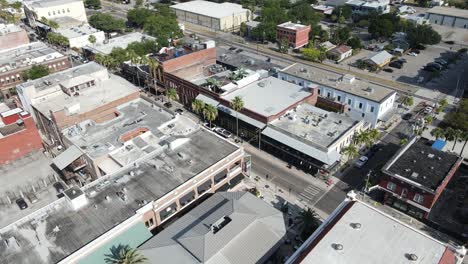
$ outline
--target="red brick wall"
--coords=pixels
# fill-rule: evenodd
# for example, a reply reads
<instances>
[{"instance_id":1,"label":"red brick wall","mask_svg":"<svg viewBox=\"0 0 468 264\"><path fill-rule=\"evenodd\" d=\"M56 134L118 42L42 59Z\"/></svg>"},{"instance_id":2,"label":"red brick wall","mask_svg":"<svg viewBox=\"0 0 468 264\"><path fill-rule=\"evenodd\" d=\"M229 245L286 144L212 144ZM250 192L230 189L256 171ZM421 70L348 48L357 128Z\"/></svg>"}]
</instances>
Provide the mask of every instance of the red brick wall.
<instances>
[{"instance_id":1,"label":"red brick wall","mask_svg":"<svg viewBox=\"0 0 468 264\"><path fill-rule=\"evenodd\" d=\"M20 45L28 44L29 43L29 39L25 30L22 30L22 31L11 33L8 34L0 37L0 49L7 49L16 47Z\"/></svg>"},{"instance_id":2,"label":"red brick wall","mask_svg":"<svg viewBox=\"0 0 468 264\"><path fill-rule=\"evenodd\" d=\"M162 64L165 72L171 73L176 75L182 78L188 78L202 73L204 67L208 66L216 63L216 48L210 48L206 49L197 51L175 58L165 61Z\"/></svg>"},{"instance_id":3,"label":"red brick wall","mask_svg":"<svg viewBox=\"0 0 468 264\"><path fill-rule=\"evenodd\" d=\"M295 43L296 47L301 47L307 45L309 40L309 34L311 30L309 25L309 27L308 28L301 30L296 33L296 38Z\"/></svg>"},{"instance_id":4,"label":"red brick wall","mask_svg":"<svg viewBox=\"0 0 468 264\"><path fill-rule=\"evenodd\" d=\"M29 118L24 119L24 123L25 129L23 130L0 139L0 164L4 164L9 163L31 152L40 150L43 148L41 139L32 117L27 117Z\"/></svg>"},{"instance_id":5,"label":"red brick wall","mask_svg":"<svg viewBox=\"0 0 468 264\"><path fill-rule=\"evenodd\" d=\"M406 199L410 200L416 203L413 199L416 193L424 196L424 200L422 204L420 204L428 209L432 209L431 208L436 199L434 195L430 193L426 192L423 193L421 189L413 187L412 185L389 176L385 176L380 182L379 185L380 186L390 192L392 192L398 195L401 195L403 189L405 188L408 190L407 194L405 198ZM392 183L396 184L396 189L393 191L389 191L391 190L387 189L387 185L389 181L394 182Z\"/></svg>"},{"instance_id":6,"label":"red brick wall","mask_svg":"<svg viewBox=\"0 0 468 264\"><path fill-rule=\"evenodd\" d=\"M281 27L277 27L277 40L280 41L284 38L288 38L289 45L295 48L301 47L307 44L309 39L309 33L311 29L309 25L308 27L300 30L295 30Z\"/></svg>"},{"instance_id":7,"label":"red brick wall","mask_svg":"<svg viewBox=\"0 0 468 264\"><path fill-rule=\"evenodd\" d=\"M431 208L433 206L447 185L453 177L453 176L463 161L463 160L464 159L460 158L451 169L448 174L436 190L436 194L434 198L433 203L431 204Z\"/></svg>"}]
</instances>

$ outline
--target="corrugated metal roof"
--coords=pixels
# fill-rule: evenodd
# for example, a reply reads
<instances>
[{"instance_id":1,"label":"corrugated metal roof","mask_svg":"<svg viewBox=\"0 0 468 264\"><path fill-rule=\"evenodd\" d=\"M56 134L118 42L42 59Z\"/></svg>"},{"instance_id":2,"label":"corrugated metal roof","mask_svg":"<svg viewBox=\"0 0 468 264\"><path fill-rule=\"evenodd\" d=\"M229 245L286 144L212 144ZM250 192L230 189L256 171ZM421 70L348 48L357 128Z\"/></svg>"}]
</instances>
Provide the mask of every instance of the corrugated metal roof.
<instances>
[{"instance_id":1,"label":"corrugated metal roof","mask_svg":"<svg viewBox=\"0 0 468 264\"><path fill-rule=\"evenodd\" d=\"M287 135L275 129L270 127L266 127L262 132L262 134L267 136L279 142L297 150L328 165L332 165L333 164L340 159L340 154L334 150L333 150L328 153L320 150L304 142L301 142L300 140Z\"/></svg>"},{"instance_id":2,"label":"corrugated metal roof","mask_svg":"<svg viewBox=\"0 0 468 264\"><path fill-rule=\"evenodd\" d=\"M83 154L81 150L77 147L73 145L66 150L52 160L52 161L56 166L59 170L63 170L65 168L75 160L79 158Z\"/></svg>"}]
</instances>

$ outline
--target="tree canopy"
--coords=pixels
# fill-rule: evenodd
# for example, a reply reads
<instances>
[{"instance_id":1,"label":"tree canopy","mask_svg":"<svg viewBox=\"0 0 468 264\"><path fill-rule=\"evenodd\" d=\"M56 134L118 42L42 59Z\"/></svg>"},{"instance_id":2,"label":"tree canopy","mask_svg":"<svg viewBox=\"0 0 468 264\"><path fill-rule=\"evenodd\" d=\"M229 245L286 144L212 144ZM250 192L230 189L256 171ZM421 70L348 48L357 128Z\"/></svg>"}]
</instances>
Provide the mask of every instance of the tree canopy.
<instances>
[{"instance_id":1,"label":"tree canopy","mask_svg":"<svg viewBox=\"0 0 468 264\"><path fill-rule=\"evenodd\" d=\"M101 1L99 0L85 0L84 3L84 4L87 8L96 9L100 9L101 7Z\"/></svg>"},{"instance_id":2,"label":"tree canopy","mask_svg":"<svg viewBox=\"0 0 468 264\"><path fill-rule=\"evenodd\" d=\"M155 12L151 10L144 8L134 8L136 9L132 9L127 12L127 19L130 25L135 27L142 28L149 17L155 14Z\"/></svg>"},{"instance_id":3,"label":"tree canopy","mask_svg":"<svg viewBox=\"0 0 468 264\"><path fill-rule=\"evenodd\" d=\"M109 14L100 13L96 13L89 18L89 24L95 28L99 29L106 32L123 31L125 28L125 20L116 18Z\"/></svg>"},{"instance_id":4,"label":"tree canopy","mask_svg":"<svg viewBox=\"0 0 468 264\"><path fill-rule=\"evenodd\" d=\"M33 65L31 68L23 73L23 78L26 80L34 80L48 75L49 73L48 67L43 65Z\"/></svg>"}]
</instances>

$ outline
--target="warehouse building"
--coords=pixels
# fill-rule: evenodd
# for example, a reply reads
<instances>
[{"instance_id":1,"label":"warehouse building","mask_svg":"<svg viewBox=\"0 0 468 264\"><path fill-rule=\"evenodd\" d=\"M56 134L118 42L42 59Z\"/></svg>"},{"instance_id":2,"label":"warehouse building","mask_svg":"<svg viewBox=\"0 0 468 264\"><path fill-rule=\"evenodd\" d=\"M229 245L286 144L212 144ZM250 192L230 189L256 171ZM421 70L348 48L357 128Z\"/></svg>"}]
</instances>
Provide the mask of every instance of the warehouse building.
<instances>
[{"instance_id":1,"label":"warehouse building","mask_svg":"<svg viewBox=\"0 0 468 264\"><path fill-rule=\"evenodd\" d=\"M426 12L426 17L430 22L430 23L444 26L461 28L468 29L468 10L466 10L455 8L443 7L437 6L430 9Z\"/></svg>"},{"instance_id":2,"label":"warehouse building","mask_svg":"<svg viewBox=\"0 0 468 264\"><path fill-rule=\"evenodd\" d=\"M251 17L251 13L249 9L244 9L241 5L232 3L217 3L206 1L192 1L171 6L172 9L174 9L179 21L188 23L208 28L215 31L239 31L241 23L249 21Z\"/></svg>"}]
</instances>

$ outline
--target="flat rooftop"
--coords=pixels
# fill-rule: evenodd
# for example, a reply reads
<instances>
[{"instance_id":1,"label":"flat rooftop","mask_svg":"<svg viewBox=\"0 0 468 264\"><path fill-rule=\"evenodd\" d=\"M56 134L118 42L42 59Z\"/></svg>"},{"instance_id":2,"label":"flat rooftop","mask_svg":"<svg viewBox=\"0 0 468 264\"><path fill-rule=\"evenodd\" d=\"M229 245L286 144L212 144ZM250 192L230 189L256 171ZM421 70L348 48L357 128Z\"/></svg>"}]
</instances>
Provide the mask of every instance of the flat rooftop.
<instances>
[{"instance_id":1,"label":"flat rooftop","mask_svg":"<svg viewBox=\"0 0 468 264\"><path fill-rule=\"evenodd\" d=\"M232 68L244 68L249 69L255 71L262 70L266 70L270 72L274 72L288 65L280 65L275 63L269 62L267 57L257 55L246 51L236 52L240 50L239 49L232 51L227 48L223 47L217 47L216 54L216 59L218 63L226 65Z\"/></svg>"},{"instance_id":2,"label":"flat rooftop","mask_svg":"<svg viewBox=\"0 0 468 264\"><path fill-rule=\"evenodd\" d=\"M242 5L231 3L226 2L222 3L217 3L209 1L194 0L196 1L191 1L170 6L172 8L176 10L184 11L201 15L216 18L221 18L244 12L248 12L248 10L243 8Z\"/></svg>"},{"instance_id":3,"label":"flat rooftop","mask_svg":"<svg viewBox=\"0 0 468 264\"><path fill-rule=\"evenodd\" d=\"M228 263L232 264L259 263L264 255L271 251L282 240L286 233L285 225L282 213L264 201L247 192L223 192L216 193L173 223L160 233L150 239L139 247L140 252L148 258L150 263L160 262L177 264L194 263Z\"/></svg>"},{"instance_id":4,"label":"flat rooftop","mask_svg":"<svg viewBox=\"0 0 468 264\"><path fill-rule=\"evenodd\" d=\"M92 46L85 46L84 48L93 52L93 53L107 55L111 53L114 48L121 48L125 49L131 43L136 42L140 42L146 40L155 40L155 38L138 32L133 32L135 33L131 33L124 35L115 37L110 39L106 42L102 43L97 43Z\"/></svg>"},{"instance_id":5,"label":"flat rooftop","mask_svg":"<svg viewBox=\"0 0 468 264\"><path fill-rule=\"evenodd\" d=\"M57 51L49 47L45 44L41 42L35 42L27 44L21 45L17 47L0 51L0 72L5 72L14 69L29 66L51 60L59 58L64 57L64 55Z\"/></svg>"},{"instance_id":6,"label":"flat rooftop","mask_svg":"<svg viewBox=\"0 0 468 264\"><path fill-rule=\"evenodd\" d=\"M69 39L76 38L80 37L84 35L90 35L101 31L92 27L88 24L84 24L82 25L76 26L57 30L57 34L58 33Z\"/></svg>"},{"instance_id":7,"label":"flat rooftop","mask_svg":"<svg viewBox=\"0 0 468 264\"><path fill-rule=\"evenodd\" d=\"M281 24L280 24L276 27L279 27L294 30L299 30L308 28L311 26L308 26L300 24L290 22L286 22Z\"/></svg>"},{"instance_id":8,"label":"flat rooftop","mask_svg":"<svg viewBox=\"0 0 468 264\"><path fill-rule=\"evenodd\" d=\"M424 138L415 138L402 148L384 167L384 172L388 173L392 175L397 175L415 183L419 184L432 190L436 190L439 185L443 181L450 171L458 161L459 157L453 154L437 150L431 147L433 142Z\"/></svg>"},{"instance_id":9,"label":"flat rooftop","mask_svg":"<svg viewBox=\"0 0 468 264\"><path fill-rule=\"evenodd\" d=\"M270 123L269 126L275 127L301 138L302 140L307 141L312 144L316 144L324 148L327 148L357 124L360 122L344 115L333 112L329 112L306 103L304 103L295 108L295 110L291 111L283 117L276 120Z\"/></svg>"},{"instance_id":10,"label":"flat rooftop","mask_svg":"<svg viewBox=\"0 0 468 264\"><path fill-rule=\"evenodd\" d=\"M55 263L87 244L130 217L143 206L141 201L145 203L158 199L232 153L238 150L237 146L200 127L199 129L183 137L190 139L174 150L166 148L159 154L138 163L137 167L131 166L105 178L96 181L84 191L89 203L78 211L74 211L66 200L49 208L47 212L11 229L0 231L1 238L18 243L0 243L0 259L6 263L40 264ZM128 201L123 201L115 194L125 186ZM173 138L181 138L177 134Z\"/></svg>"},{"instance_id":11,"label":"flat rooftop","mask_svg":"<svg viewBox=\"0 0 468 264\"><path fill-rule=\"evenodd\" d=\"M287 74L321 85L326 86L363 98L380 103L396 92L385 87L367 82L356 78L352 83L348 83L341 81L343 75L324 70L306 65L304 64L296 63L280 71Z\"/></svg>"},{"instance_id":12,"label":"flat rooftop","mask_svg":"<svg viewBox=\"0 0 468 264\"><path fill-rule=\"evenodd\" d=\"M339 214L322 225L322 229L313 234L305 244L310 246L304 251L311 250L305 253L304 258L287 263L296 263L309 264L316 263L339 264L343 263L352 264L396 263L412 263L409 255L414 254L417 259L414 263L427 264L456 264L453 250L443 243L433 238L366 204L359 201L344 201L338 209Z\"/></svg>"},{"instance_id":13,"label":"flat rooftop","mask_svg":"<svg viewBox=\"0 0 468 264\"><path fill-rule=\"evenodd\" d=\"M277 114L297 103L312 95L311 94L308 89L295 84L278 79L270 76L240 88L222 97L224 100L232 101L236 96L240 96L244 102L244 108L248 109L266 117L272 116Z\"/></svg>"},{"instance_id":14,"label":"flat rooftop","mask_svg":"<svg viewBox=\"0 0 468 264\"><path fill-rule=\"evenodd\" d=\"M468 10L460 9L461 8L436 6L426 11L426 13L433 14L445 15L446 16L463 18L468 19Z\"/></svg>"},{"instance_id":15,"label":"flat rooftop","mask_svg":"<svg viewBox=\"0 0 468 264\"><path fill-rule=\"evenodd\" d=\"M20 26L13 24L0 24L0 36L5 35L12 33L23 31L24 29L23 30Z\"/></svg>"},{"instance_id":16,"label":"flat rooftop","mask_svg":"<svg viewBox=\"0 0 468 264\"><path fill-rule=\"evenodd\" d=\"M34 0L30 1L24 1L23 3L28 6L35 8L46 8L61 5L65 5L70 3L79 2L83 2L80 0Z\"/></svg>"},{"instance_id":17,"label":"flat rooftop","mask_svg":"<svg viewBox=\"0 0 468 264\"><path fill-rule=\"evenodd\" d=\"M118 107L119 116L109 121L102 123L96 123L90 120L87 120L65 129L62 131L63 135L75 145L81 149L93 158L96 158L107 154L122 146L124 142L119 137L138 128L143 128L156 132L161 125L173 119L173 115L165 111L159 111L159 107L152 107L152 105L143 99L138 99L126 105Z\"/></svg>"},{"instance_id":18,"label":"flat rooftop","mask_svg":"<svg viewBox=\"0 0 468 264\"><path fill-rule=\"evenodd\" d=\"M104 78L96 78L92 76L87 76L88 72L100 71L106 69L96 63L93 62L86 64L44 77L33 81L21 84L27 86L34 84L37 90L45 89L58 85L72 85L74 81L84 80L86 77L90 80L95 80L95 85L80 90L79 96L71 96L63 92L49 98L45 101L33 104L34 107L46 116L50 116L50 111L55 112L61 111L67 108L73 108L77 107L80 109L75 113L82 114L97 108L100 106L132 94L138 92L138 88L121 77L106 72Z\"/></svg>"},{"instance_id":19,"label":"flat rooftop","mask_svg":"<svg viewBox=\"0 0 468 264\"><path fill-rule=\"evenodd\" d=\"M54 175L54 171L51 166L51 158L47 157L41 150L36 152L32 152L8 164L4 164L0 166L0 182L3 182L0 186L0 228L1 228L43 207L56 200L57 200L56 191L51 185L55 180ZM32 204L27 198L28 208L24 210L20 210L18 206L14 202L20 195L20 190L25 194L33 191L33 185L35 188L35 193L38 199L38 203ZM10 206L7 202L7 195L14 203ZM48 186L44 187L45 182Z\"/></svg>"}]
</instances>

